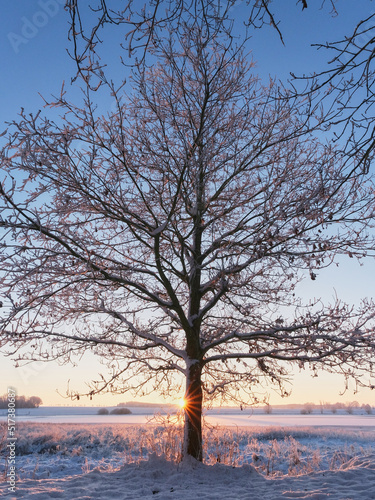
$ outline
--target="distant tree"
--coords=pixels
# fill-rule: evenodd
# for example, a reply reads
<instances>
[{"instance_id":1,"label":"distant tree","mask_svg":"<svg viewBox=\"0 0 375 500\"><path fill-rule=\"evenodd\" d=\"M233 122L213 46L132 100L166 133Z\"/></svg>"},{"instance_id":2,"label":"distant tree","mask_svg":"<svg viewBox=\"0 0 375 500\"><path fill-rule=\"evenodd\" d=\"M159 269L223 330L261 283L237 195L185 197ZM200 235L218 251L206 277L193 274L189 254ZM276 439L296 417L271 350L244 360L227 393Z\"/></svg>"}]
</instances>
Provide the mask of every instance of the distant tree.
<instances>
[{"instance_id":1,"label":"distant tree","mask_svg":"<svg viewBox=\"0 0 375 500\"><path fill-rule=\"evenodd\" d=\"M266 406L264 408L264 413L267 414L271 414L273 410L272 411L272 406L270 404L266 404Z\"/></svg>"},{"instance_id":2,"label":"distant tree","mask_svg":"<svg viewBox=\"0 0 375 500\"><path fill-rule=\"evenodd\" d=\"M37 408L42 404L42 402L41 398L34 396L33 396L29 398L27 404L30 406L28 407Z\"/></svg>"},{"instance_id":3,"label":"distant tree","mask_svg":"<svg viewBox=\"0 0 375 500\"><path fill-rule=\"evenodd\" d=\"M108 409L104 408L100 408L97 412L98 415L108 415L109 413Z\"/></svg>"},{"instance_id":4,"label":"distant tree","mask_svg":"<svg viewBox=\"0 0 375 500\"><path fill-rule=\"evenodd\" d=\"M346 403L348 404L345 407L345 409L346 413L351 414L353 414L354 410L354 408L350 403Z\"/></svg>"},{"instance_id":5,"label":"distant tree","mask_svg":"<svg viewBox=\"0 0 375 500\"><path fill-rule=\"evenodd\" d=\"M16 408L28 408L25 396L16 396Z\"/></svg>"},{"instance_id":6,"label":"distant tree","mask_svg":"<svg viewBox=\"0 0 375 500\"><path fill-rule=\"evenodd\" d=\"M332 413L332 414L336 414L338 409L336 404L332 404L330 407L330 409Z\"/></svg>"},{"instance_id":7,"label":"distant tree","mask_svg":"<svg viewBox=\"0 0 375 500\"><path fill-rule=\"evenodd\" d=\"M300 413L304 415L313 413L315 406L313 403L305 403L304 407L302 408Z\"/></svg>"},{"instance_id":8,"label":"distant tree","mask_svg":"<svg viewBox=\"0 0 375 500\"><path fill-rule=\"evenodd\" d=\"M258 403L256 388L264 382L274 384L285 397L290 366L309 366L315 371L323 369L361 380L361 370L373 377L373 304L367 300L358 311L340 302L324 305L318 300L305 304L296 294L296 286L305 275L315 282L320 269L332 264L338 256L360 257L375 244L369 233L373 225L373 181L362 175L348 175L348 166L331 145L321 142L320 127L326 118L305 99L280 100L281 89L273 82L264 87L254 73L253 64L225 33L216 26L186 14L183 22L152 47L153 65L149 67L143 58L133 68L132 93L124 94L102 76L101 80L110 90L117 107L105 116L97 112L88 87L82 109L69 102L64 93L51 104L63 113L55 120L25 113L12 125L0 158L4 177L0 189L1 242L0 289L4 303L0 334L1 345L16 354L18 360L32 359L70 361L75 354L90 350L108 363L109 374L92 383L87 394L159 391L163 394L178 394L185 380L186 422L183 454L202 460L201 418L203 398Z\"/></svg>"},{"instance_id":9,"label":"distant tree","mask_svg":"<svg viewBox=\"0 0 375 500\"><path fill-rule=\"evenodd\" d=\"M359 408L360 405L359 404L357 401L351 401L353 402L349 402L344 406L345 410L348 414L352 414L354 413L354 409Z\"/></svg>"},{"instance_id":10,"label":"distant tree","mask_svg":"<svg viewBox=\"0 0 375 500\"><path fill-rule=\"evenodd\" d=\"M372 413L372 407L368 404L364 404L360 407L369 415L373 414Z\"/></svg>"}]
</instances>

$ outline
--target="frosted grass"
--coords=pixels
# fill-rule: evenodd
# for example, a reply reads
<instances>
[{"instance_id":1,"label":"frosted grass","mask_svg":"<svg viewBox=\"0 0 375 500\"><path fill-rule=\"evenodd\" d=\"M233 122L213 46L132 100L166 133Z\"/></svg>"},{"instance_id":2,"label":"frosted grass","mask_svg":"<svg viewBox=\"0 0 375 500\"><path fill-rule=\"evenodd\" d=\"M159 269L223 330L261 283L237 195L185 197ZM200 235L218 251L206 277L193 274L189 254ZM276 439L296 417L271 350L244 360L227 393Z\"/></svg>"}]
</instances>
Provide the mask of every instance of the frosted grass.
<instances>
[{"instance_id":1,"label":"frosted grass","mask_svg":"<svg viewBox=\"0 0 375 500\"><path fill-rule=\"evenodd\" d=\"M95 470L110 472L118 470L125 464L138 463L155 454L173 462L179 461L182 435L182 427L173 417L157 416L146 425L94 424L42 424L19 422L17 430L17 472L19 479L29 478L34 479L59 478L86 473ZM339 470L363 463L370 457L375 455L375 431L343 428L289 427L220 427L206 424L204 428L204 461L208 466L218 463L236 467L246 464L250 464L266 477L291 476L327 470ZM0 423L0 455L1 459L0 476L6 478L6 424Z\"/></svg>"}]
</instances>

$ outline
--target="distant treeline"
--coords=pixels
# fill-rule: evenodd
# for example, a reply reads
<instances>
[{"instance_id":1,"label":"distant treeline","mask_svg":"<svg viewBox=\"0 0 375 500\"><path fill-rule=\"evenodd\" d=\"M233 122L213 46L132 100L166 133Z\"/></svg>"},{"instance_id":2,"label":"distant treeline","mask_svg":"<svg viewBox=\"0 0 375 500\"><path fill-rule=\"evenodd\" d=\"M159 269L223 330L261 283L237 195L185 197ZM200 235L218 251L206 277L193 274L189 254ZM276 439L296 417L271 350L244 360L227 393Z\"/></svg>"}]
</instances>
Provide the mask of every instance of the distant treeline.
<instances>
[{"instance_id":1,"label":"distant treeline","mask_svg":"<svg viewBox=\"0 0 375 500\"><path fill-rule=\"evenodd\" d=\"M295 410L299 409L301 414L311 414L317 411L322 414L326 411L336 414L340 410L344 410L346 413L351 414L356 413L360 410L370 415L373 413L373 407L369 404L364 404L360 405L357 401L348 402L344 403L343 402L331 403L322 401L318 404L310 402L302 404L291 404L274 406L268 405L264 406L264 412L269 414L272 413L273 408L284 409L291 409Z\"/></svg>"},{"instance_id":2,"label":"distant treeline","mask_svg":"<svg viewBox=\"0 0 375 500\"><path fill-rule=\"evenodd\" d=\"M24 396L16 396L16 399L15 404L16 408L38 408L42 403L42 402L41 398L34 396L27 398ZM4 409L8 408L8 396L7 394L3 396L0 396L0 409Z\"/></svg>"}]
</instances>

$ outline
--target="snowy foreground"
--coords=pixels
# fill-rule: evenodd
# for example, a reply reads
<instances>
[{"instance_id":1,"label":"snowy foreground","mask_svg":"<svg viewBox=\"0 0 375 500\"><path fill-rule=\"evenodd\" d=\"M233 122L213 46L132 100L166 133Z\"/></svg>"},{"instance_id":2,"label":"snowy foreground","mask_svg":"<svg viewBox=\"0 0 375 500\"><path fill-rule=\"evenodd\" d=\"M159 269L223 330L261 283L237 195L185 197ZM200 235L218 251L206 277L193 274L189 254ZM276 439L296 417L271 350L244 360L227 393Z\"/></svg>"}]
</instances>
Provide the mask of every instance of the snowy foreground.
<instances>
[{"instance_id":1,"label":"snowy foreground","mask_svg":"<svg viewBox=\"0 0 375 500\"><path fill-rule=\"evenodd\" d=\"M169 418L161 417L147 425L115 424L111 423L93 424L71 424L18 422L16 467L17 471L16 494L8 491L6 462L7 454L6 423L1 422L0 496L39 500L57 498L73 500L102 499L128 499L229 500L260 499L265 500L294 498L339 500L360 499L366 500L375 499L375 427L369 425L369 420L364 417L365 426L347 427L320 426L310 427L299 426L287 427L278 426L226 427L207 425L205 432L205 464L195 462L177 463L181 442L180 430Z\"/></svg>"}]
</instances>

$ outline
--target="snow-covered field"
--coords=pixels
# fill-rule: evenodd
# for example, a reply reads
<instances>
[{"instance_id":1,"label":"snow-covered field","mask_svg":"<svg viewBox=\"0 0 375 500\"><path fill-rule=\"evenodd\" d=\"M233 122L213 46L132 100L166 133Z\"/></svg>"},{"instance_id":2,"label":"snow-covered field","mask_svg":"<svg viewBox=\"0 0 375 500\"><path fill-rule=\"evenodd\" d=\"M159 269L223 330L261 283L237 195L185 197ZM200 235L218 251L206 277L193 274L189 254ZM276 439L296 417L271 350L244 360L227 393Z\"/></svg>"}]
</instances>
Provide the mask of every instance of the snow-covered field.
<instances>
[{"instance_id":1,"label":"snow-covered field","mask_svg":"<svg viewBox=\"0 0 375 500\"><path fill-rule=\"evenodd\" d=\"M263 408L248 409L241 411L236 408L215 408L210 410L206 410L204 416L206 422L211 425L236 426L333 426L346 427L350 426L375 427L375 414L367 415L360 407L351 414L347 414L344 409L339 409L335 415L326 410L321 415L317 409L313 414L302 415L298 409L275 408L271 414L265 414ZM99 407L43 407L33 409L19 409L17 415L17 421L60 424L65 423L77 424L81 423L100 424L146 424L157 412L166 416L177 411L174 407L167 407L131 406L130 409L132 413L128 415L98 415ZM0 410L0 422L6 420L6 410ZM109 407L109 412L115 407Z\"/></svg>"},{"instance_id":2,"label":"snow-covered field","mask_svg":"<svg viewBox=\"0 0 375 500\"><path fill-rule=\"evenodd\" d=\"M95 421L97 409L81 409L81 423L71 423L69 416L79 417L79 411L72 408L64 414L69 423L57 423L53 421L63 409L52 411L41 408L39 418L33 410L17 417L16 493L9 492L7 460L9 453L7 446L7 426L3 416L1 424L0 443L0 476L2 480L0 492L8 498L21 498L39 500L57 498L73 500L102 499L187 499L266 500L294 498L347 500L352 499L375 500L375 418L370 415L299 415L295 412L284 414L262 415L261 411L248 414L227 410L210 414L206 419L205 436L205 463L178 463L181 441L179 427L173 424L174 416L162 415L147 424L132 423L132 418L149 415L149 410L132 408L133 415L122 415L122 423L109 421L115 416L107 415L101 416L101 423L86 423ZM222 416L232 426L216 425ZM305 416L314 419L307 427ZM288 419L292 422L288 427L283 423Z\"/></svg>"}]
</instances>

